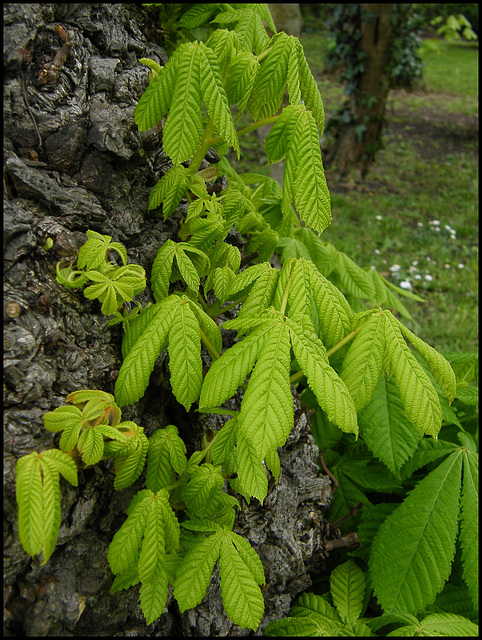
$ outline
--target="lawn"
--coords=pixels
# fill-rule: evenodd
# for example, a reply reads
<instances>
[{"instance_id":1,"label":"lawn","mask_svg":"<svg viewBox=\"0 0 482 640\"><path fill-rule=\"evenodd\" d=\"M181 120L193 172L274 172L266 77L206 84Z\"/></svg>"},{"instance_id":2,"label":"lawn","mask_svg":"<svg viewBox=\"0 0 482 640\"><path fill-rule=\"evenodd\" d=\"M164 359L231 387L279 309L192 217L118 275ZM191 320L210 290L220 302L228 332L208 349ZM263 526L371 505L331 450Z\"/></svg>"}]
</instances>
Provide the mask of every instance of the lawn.
<instances>
[{"instance_id":1,"label":"lawn","mask_svg":"<svg viewBox=\"0 0 482 640\"><path fill-rule=\"evenodd\" d=\"M333 221L322 237L350 256L362 267L373 266L394 283L409 282L413 292L425 299L425 304L408 300L406 305L415 321L407 324L423 339L440 351L477 350L478 344L478 44L451 44L438 40L437 47L424 55L425 69L423 85L413 92L390 91L383 149L378 153L376 162L363 181L355 174L343 179L327 170L327 180L331 195ZM343 89L335 75L324 73L325 43L322 33L303 33L301 39L309 65L316 79L324 102L327 121L343 101ZM255 132L242 138L242 160L233 163L238 171L254 171L270 174Z\"/></svg>"}]
</instances>

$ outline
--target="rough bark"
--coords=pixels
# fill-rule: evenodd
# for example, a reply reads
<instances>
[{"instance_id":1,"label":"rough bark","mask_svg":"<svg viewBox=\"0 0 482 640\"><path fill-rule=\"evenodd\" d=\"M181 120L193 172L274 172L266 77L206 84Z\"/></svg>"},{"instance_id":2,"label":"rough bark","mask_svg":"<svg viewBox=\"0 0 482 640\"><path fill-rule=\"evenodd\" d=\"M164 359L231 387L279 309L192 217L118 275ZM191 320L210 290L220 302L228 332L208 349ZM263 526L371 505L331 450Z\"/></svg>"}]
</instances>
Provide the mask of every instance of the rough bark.
<instances>
[{"instance_id":1,"label":"rough bark","mask_svg":"<svg viewBox=\"0 0 482 640\"><path fill-rule=\"evenodd\" d=\"M379 147L382 127L389 87L389 72L390 48L392 32L392 22L393 4L362 4L362 14L360 51L363 55L364 70L357 87L351 122L344 126L340 125L337 132L337 138L334 146L325 157L327 164L335 167L345 174L354 166L359 166L364 176L369 165L373 160L375 152ZM366 129L362 136L357 135L356 126L365 125Z\"/></svg>"},{"instance_id":2,"label":"rough bark","mask_svg":"<svg viewBox=\"0 0 482 640\"><path fill-rule=\"evenodd\" d=\"M44 567L24 552L18 539L14 477L16 460L25 454L58 446L58 436L43 429L43 414L63 404L68 393L85 388L111 391L121 363L121 326L109 327L97 301L88 301L81 292L64 290L55 280L55 264L62 259L73 261L90 228L126 245L129 261L142 265L149 274L154 255L165 239L174 238L185 203L165 222L147 213L147 195L170 162L162 151L157 129L141 135L133 123L134 107L147 85L147 69L137 59L148 56L163 64L167 58L164 51L147 37L151 31L146 14L138 4L8 4L4 6L4 214L4 424L4 592L5 596L4 631L7 635L48 636L246 635L250 632L235 627L224 613L218 582L215 575L201 605L181 615L171 595L161 619L147 627L138 604L138 587L108 595L113 578L107 562L107 547L124 520L130 499L143 485L143 477L125 491L115 492L108 462L80 471L77 489L62 481L62 521L57 548ZM318 475L317 452L305 414L293 389L297 420L287 444L280 452L282 475L261 506L255 499L248 507L244 500L234 530L247 538L261 556L267 576L265 616L257 633L272 619L286 615L293 597L311 585L309 574L323 564L325 512L331 497L328 477ZM221 417L187 413L170 393L166 354L159 357L144 399L123 410L123 418L142 425L148 437L154 429L176 423L191 453L199 443L204 429L219 429ZM73 45L60 69L54 69L64 42L58 27L73 31ZM153 299L148 288L138 299L144 304ZM44 84L42 70L53 71L53 77ZM44 248L47 237L53 239L53 248ZM225 332L226 347L233 332Z\"/></svg>"}]
</instances>

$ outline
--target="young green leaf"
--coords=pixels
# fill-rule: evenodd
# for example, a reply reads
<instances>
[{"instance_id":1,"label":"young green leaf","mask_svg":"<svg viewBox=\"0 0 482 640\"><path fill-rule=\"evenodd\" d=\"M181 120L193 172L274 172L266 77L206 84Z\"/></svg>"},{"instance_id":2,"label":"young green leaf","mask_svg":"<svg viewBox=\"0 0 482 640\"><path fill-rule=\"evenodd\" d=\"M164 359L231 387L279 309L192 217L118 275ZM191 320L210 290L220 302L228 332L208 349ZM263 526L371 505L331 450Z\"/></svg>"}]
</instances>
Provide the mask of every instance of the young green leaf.
<instances>
[{"instance_id":1,"label":"young green leaf","mask_svg":"<svg viewBox=\"0 0 482 640\"><path fill-rule=\"evenodd\" d=\"M286 440L293 425L293 401L290 388L289 378L290 356L290 341L288 327L282 322L274 320L264 342L263 349L252 372L249 384L242 401L238 429L243 431L259 453L261 460L271 450L283 445Z\"/></svg>"},{"instance_id":2,"label":"young green leaf","mask_svg":"<svg viewBox=\"0 0 482 640\"><path fill-rule=\"evenodd\" d=\"M185 193L187 192L193 178L193 174L182 165L178 165L169 169L156 184L150 192L148 202L148 210L152 210L157 208L163 203L163 217L165 221L176 209Z\"/></svg>"},{"instance_id":3,"label":"young green leaf","mask_svg":"<svg viewBox=\"0 0 482 640\"><path fill-rule=\"evenodd\" d=\"M115 242L111 242L111 237L107 235L103 235L91 230L87 230L86 235L88 239L80 249L77 258L77 265L78 269L94 269L106 263L109 251L115 250L121 258L124 265L127 263L127 255L125 247L121 243Z\"/></svg>"},{"instance_id":4,"label":"young green leaf","mask_svg":"<svg viewBox=\"0 0 482 640\"><path fill-rule=\"evenodd\" d=\"M18 521L19 537L23 547L32 557L43 551L42 565L47 562L54 550L60 527L60 502L59 471L70 482L77 487L77 470L74 462L69 456L59 451L47 451L40 454L34 452L19 459L16 466L16 495L18 507Z\"/></svg>"},{"instance_id":5,"label":"young green leaf","mask_svg":"<svg viewBox=\"0 0 482 640\"><path fill-rule=\"evenodd\" d=\"M364 601L366 584L364 573L351 559L333 570L330 576L330 592L335 606L343 622L355 622L361 615Z\"/></svg>"},{"instance_id":6,"label":"young green leaf","mask_svg":"<svg viewBox=\"0 0 482 640\"><path fill-rule=\"evenodd\" d=\"M190 516L200 518L207 517L211 514L213 505L215 507L218 500L218 495L221 491L224 482L221 467L212 465L204 462L200 467L197 468L187 483L183 493L185 503L190 512Z\"/></svg>"},{"instance_id":7,"label":"young green leaf","mask_svg":"<svg viewBox=\"0 0 482 640\"><path fill-rule=\"evenodd\" d=\"M189 550L179 565L174 583L174 596L178 603L181 614L187 609L193 608L201 602L206 592L214 566L219 556L222 532L211 535L207 538L203 538L192 547Z\"/></svg>"},{"instance_id":8,"label":"young green leaf","mask_svg":"<svg viewBox=\"0 0 482 640\"><path fill-rule=\"evenodd\" d=\"M176 262L181 276L189 287L194 291L199 290L200 281L200 277L198 272L194 266L192 259L186 254L189 253L199 255L203 262L205 268L209 268L209 259L205 253L196 247L184 242L176 243L169 239L157 251L153 264L151 274L151 284L156 301L161 302L168 294L174 258L176 258Z\"/></svg>"},{"instance_id":9,"label":"young green leaf","mask_svg":"<svg viewBox=\"0 0 482 640\"><path fill-rule=\"evenodd\" d=\"M114 489L121 490L131 485L139 477L143 470L149 445L147 438L143 432L143 428L138 426L132 422L126 422L120 425L121 431L129 431L133 434L126 442L125 446L129 447L127 455L116 459L115 466L116 476L114 482ZM132 445L128 440L133 440Z\"/></svg>"},{"instance_id":10,"label":"young green leaf","mask_svg":"<svg viewBox=\"0 0 482 640\"><path fill-rule=\"evenodd\" d=\"M406 344L396 319L390 312L384 311L385 320L386 352L390 362L392 372L395 378L406 413L415 427L423 433L430 435L436 438L440 429L442 421L442 413L439 398L429 378Z\"/></svg>"},{"instance_id":11,"label":"young green leaf","mask_svg":"<svg viewBox=\"0 0 482 640\"><path fill-rule=\"evenodd\" d=\"M387 466L393 474L399 476L401 467L414 453L422 438L422 434L413 427L404 410L397 387L392 379L388 379L385 373L381 373L372 400L358 415L358 422L363 439L372 453Z\"/></svg>"},{"instance_id":12,"label":"young green leaf","mask_svg":"<svg viewBox=\"0 0 482 640\"><path fill-rule=\"evenodd\" d=\"M132 346L126 356L120 370L115 386L115 395L117 403L122 406L136 402L143 394L147 386L157 358L159 354L167 345L170 326L173 317L179 305L179 296L170 296L162 301L157 308L152 318L148 323L143 332Z\"/></svg>"},{"instance_id":13,"label":"young green leaf","mask_svg":"<svg viewBox=\"0 0 482 640\"><path fill-rule=\"evenodd\" d=\"M176 59L176 80L168 115L163 132L163 147L175 166L190 159L194 154L200 145L203 128L201 105L202 99L200 80L201 52L199 43L183 43L178 47L173 55Z\"/></svg>"},{"instance_id":14,"label":"young green leaf","mask_svg":"<svg viewBox=\"0 0 482 640\"><path fill-rule=\"evenodd\" d=\"M188 412L192 403L198 399L202 383L202 364L200 352L200 334L199 325L194 314L186 300L181 299L177 312L172 318L169 330L169 367L171 375L171 383L174 394L179 403L183 405Z\"/></svg>"},{"instance_id":15,"label":"young green leaf","mask_svg":"<svg viewBox=\"0 0 482 640\"><path fill-rule=\"evenodd\" d=\"M164 429L159 429L154 432L149 439L149 451L146 478L146 487L155 492L170 483L173 470L180 474L183 472L187 464L186 455L186 448L183 440L179 437L177 428L173 425L169 425Z\"/></svg>"},{"instance_id":16,"label":"young green leaf","mask_svg":"<svg viewBox=\"0 0 482 640\"><path fill-rule=\"evenodd\" d=\"M379 529L372 546L369 563L373 588L379 602L386 613L417 613L424 610L427 605L432 603L448 578L455 551L455 541L457 533L462 462L460 451L456 451L423 479L410 493L403 503L387 518Z\"/></svg>"},{"instance_id":17,"label":"young green leaf","mask_svg":"<svg viewBox=\"0 0 482 640\"><path fill-rule=\"evenodd\" d=\"M156 76L149 84L146 90L141 97L136 107L134 119L139 131L147 131L156 126L167 113L171 104L176 85L177 73L177 65L179 58L176 56L171 56L167 63L161 68Z\"/></svg>"},{"instance_id":18,"label":"young green leaf","mask_svg":"<svg viewBox=\"0 0 482 640\"><path fill-rule=\"evenodd\" d=\"M241 342L235 344L223 353L221 357L212 364L203 381L199 403L199 408L221 406L223 402L233 395L246 378L256 361L271 328L271 323L267 319L252 333Z\"/></svg>"},{"instance_id":19,"label":"young green leaf","mask_svg":"<svg viewBox=\"0 0 482 640\"><path fill-rule=\"evenodd\" d=\"M310 332L307 327L286 319L290 330L292 346L297 360L306 376L310 387L314 393L321 407L327 414L329 419L345 432L358 435L358 428L356 410L350 394L344 383L332 367L328 364L324 347L314 332Z\"/></svg>"},{"instance_id":20,"label":"young green leaf","mask_svg":"<svg viewBox=\"0 0 482 640\"><path fill-rule=\"evenodd\" d=\"M303 220L311 228L321 233L331 223L331 210L330 199L321 158L318 129L315 120L309 111L302 111L295 115L296 121L287 154L283 185L283 193L282 210L286 215L292 201Z\"/></svg>"},{"instance_id":21,"label":"young green leaf","mask_svg":"<svg viewBox=\"0 0 482 640\"><path fill-rule=\"evenodd\" d=\"M356 410L360 411L369 403L375 391L381 374L385 349L384 326L384 317L380 314L374 314L360 327L346 354L340 376L344 381L354 400Z\"/></svg>"},{"instance_id":22,"label":"young green leaf","mask_svg":"<svg viewBox=\"0 0 482 640\"><path fill-rule=\"evenodd\" d=\"M450 404L453 400L457 391L457 384L455 374L451 366L445 358L426 343L419 338L408 329L404 325L398 321L399 326L402 333L420 353L429 366L430 370L438 383L446 395Z\"/></svg>"},{"instance_id":23,"label":"young green leaf","mask_svg":"<svg viewBox=\"0 0 482 640\"><path fill-rule=\"evenodd\" d=\"M249 628L255 631L258 627L264 612L264 599L253 574L242 558L234 543L240 537L226 533L221 538L219 564L221 589L224 607L227 614L234 623L243 628ZM248 562L252 563L252 558L250 554Z\"/></svg>"},{"instance_id":24,"label":"young green leaf","mask_svg":"<svg viewBox=\"0 0 482 640\"><path fill-rule=\"evenodd\" d=\"M256 498L262 503L267 495L268 489L268 483L266 473L262 463L262 459L255 446L248 438L243 431L239 431L237 438L237 455L236 459L237 465L237 490L248 499L251 495Z\"/></svg>"}]
</instances>

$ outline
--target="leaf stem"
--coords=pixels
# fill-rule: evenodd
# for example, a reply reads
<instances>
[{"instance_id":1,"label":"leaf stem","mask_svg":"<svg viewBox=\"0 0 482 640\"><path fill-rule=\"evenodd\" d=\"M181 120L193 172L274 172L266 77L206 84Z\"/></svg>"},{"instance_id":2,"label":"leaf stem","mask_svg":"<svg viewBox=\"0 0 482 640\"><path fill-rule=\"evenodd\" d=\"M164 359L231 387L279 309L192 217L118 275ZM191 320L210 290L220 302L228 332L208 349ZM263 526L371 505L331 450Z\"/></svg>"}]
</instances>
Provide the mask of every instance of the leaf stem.
<instances>
[{"instance_id":1,"label":"leaf stem","mask_svg":"<svg viewBox=\"0 0 482 640\"><path fill-rule=\"evenodd\" d=\"M209 117L205 128L200 147L199 148L194 155L188 167L190 171L194 174L198 171L200 165L205 155L213 143L214 124L210 116Z\"/></svg>"},{"instance_id":2,"label":"leaf stem","mask_svg":"<svg viewBox=\"0 0 482 640\"><path fill-rule=\"evenodd\" d=\"M214 346L207 337L203 331L200 326L200 329L201 339L204 345L214 360L220 359L220 355L217 351Z\"/></svg>"}]
</instances>

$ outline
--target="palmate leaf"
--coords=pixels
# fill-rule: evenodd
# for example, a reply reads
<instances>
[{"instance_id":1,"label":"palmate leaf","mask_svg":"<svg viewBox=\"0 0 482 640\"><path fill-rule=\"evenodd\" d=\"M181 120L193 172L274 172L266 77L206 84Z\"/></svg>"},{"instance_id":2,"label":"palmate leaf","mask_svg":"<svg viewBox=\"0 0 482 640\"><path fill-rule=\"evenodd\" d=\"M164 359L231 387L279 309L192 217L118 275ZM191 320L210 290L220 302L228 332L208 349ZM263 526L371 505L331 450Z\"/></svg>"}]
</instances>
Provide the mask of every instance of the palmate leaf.
<instances>
[{"instance_id":1,"label":"palmate leaf","mask_svg":"<svg viewBox=\"0 0 482 640\"><path fill-rule=\"evenodd\" d=\"M208 268L210 264L209 258L203 251L196 247L184 242L174 242L168 238L158 250L154 259L151 274L151 284L156 301L160 301L168 295L169 287L174 259L176 259L176 263L181 276L186 283L193 291L198 291L200 284L200 275L193 263L192 258L187 254L193 254L200 257L204 269Z\"/></svg>"},{"instance_id":2,"label":"palmate leaf","mask_svg":"<svg viewBox=\"0 0 482 640\"><path fill-rule=\"evenodd\" d=\"M434 470L427 475L410 493L403 503L386 519L379 529L372 546L369 563L373 588L379 602L386 613L417 613L424 610L427 605L432 603L448 578L455 551L455 542L457 531L461 482L462 456L459 449L451 455Z\"/></svg>"},{"instance_id":3,"label":"palmate leaf","mask_svg":"<svg viewBox=\"0 0 482 640\"><path fill-rule=\"evenodd\" d=\"M398 390L393 380L387 379L386 374L382 373L379 378L374 394L370 402L358 415L358 422L363 439L372 453L387 466L394 475L399 476L401 467L413 454L417 448L422 438L422 434L414 428L404 411Z\"/></svg>"},{"instance_id":4,"label":"palmate leaf","mask_svg":"<svg viewBox=\"0 0 482 640\"><path fill-rule=\"evenodd\" d=\"M90 269L94 269L105 263L107 259L107 255L110 250L116 251L121 258L124 265L127 263L127 255L125 247L121 243L115 242L111 242L111 237L107 235L103 235L91 230L87 230L86 235L88 239L80 249L77 258L77 266L79 270L85 268Z\"/></svg>"},{"instance_id":5,"label":"palmate leaf","mask_svg":"<svg viewBox=\"0 0 482 640\"><path fill-rule=\"evenodd\" d=\"M59 476L59 471L72 485L77 486L77 469L73 460L67 454L54 450L39 453L34 452L19 459L16 468L16 495L18 507L18 521L19 537L23 547L32 557L43 551L42 565L48 561L54 549L57 540L61 522Z\"/></svg>"}]
</instances>

